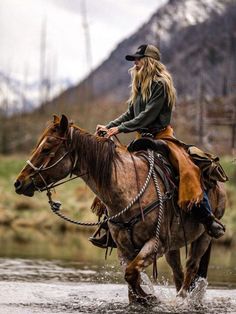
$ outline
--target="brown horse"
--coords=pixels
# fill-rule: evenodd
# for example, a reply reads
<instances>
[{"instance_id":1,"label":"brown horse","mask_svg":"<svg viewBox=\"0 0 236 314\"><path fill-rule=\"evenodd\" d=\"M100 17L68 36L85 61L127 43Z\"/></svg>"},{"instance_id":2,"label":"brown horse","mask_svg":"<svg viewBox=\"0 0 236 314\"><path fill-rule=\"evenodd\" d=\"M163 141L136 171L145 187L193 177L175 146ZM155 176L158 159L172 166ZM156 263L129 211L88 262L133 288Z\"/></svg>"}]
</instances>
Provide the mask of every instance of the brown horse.
<instances>
[{"instance_id":1,"label":"brown horse","mask_svg":"<svg viewBox=\"0 0 236 314\"><path fill-rule=\"evenodd\" d=\"M89 134L73 124L69 124L66 116L62 115L62 119L54 115L54 120L44 132L34 150L30 159L17 178L15 184L16 193L28 196L33 196L35 191L43 188L64 178L69 174L82 175L85 182L107 207L109 216L113 216L122 211L138 195L137 179L137 168L140 187L144 185L149 171L149 166L146 161L136 155L129 152L123 146L114 144L112 140ZM144 303L153 298L141 289L141 278L140 273L157 258L165 254L167 262L171 266L178 295L184 297L197 273L206 276L208 263L204 264L203 257L210 252L211 237L205 231L204 227L193 220L189 214L182 213L182 218L186 235L185 239L179 215L176 215L170 202L165 202L162 221L160 227L158 238L155 234L158 221L159 212L158 208L149 212L145 217L134 224L132 228L132 234L127 228L123 228L121 224L126 222L140 213L140 205L144 208L149 204L157 199L155 180L151 178L146 190L137 202L116 219L120 224L109 223L109 228L117 247L118 256L125 273L125 279L128 284L130 301ZM218 218L223 216L225 205L225 193L217 185L215 193L209 195L215 214ZM191 244L190 253L187 262L185 275L182 269L179 249L185 245L185 241ZM165 194L165 188L158 173L157 178L161 193Z\"/></svg>"}]
</instances>

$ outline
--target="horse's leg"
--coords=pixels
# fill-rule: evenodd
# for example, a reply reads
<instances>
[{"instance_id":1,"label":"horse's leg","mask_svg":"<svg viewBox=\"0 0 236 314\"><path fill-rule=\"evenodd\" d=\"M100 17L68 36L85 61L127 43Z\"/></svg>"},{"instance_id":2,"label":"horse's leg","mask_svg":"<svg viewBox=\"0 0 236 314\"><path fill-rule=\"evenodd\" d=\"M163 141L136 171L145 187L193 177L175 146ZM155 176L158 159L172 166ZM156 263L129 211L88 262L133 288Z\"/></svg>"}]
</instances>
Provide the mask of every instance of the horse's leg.
<instances>
[{"instance_id":1,"label":"horse's leg","mask_svg":"<svg viewBox=\"0 0 236 314\"><path fill-rule=\"evenodd\" d=\"M117 249L118 258L120 262L121 267L124 273L124 275L127 267L127 265L132 261L128 259L120 249ZM137 298L136 297L132 290L132 288L128 283L128 293L129 303L135 303Z\"/></svg>"},{"instance_id":2,"label":"horse's leg","mask_svg":"<svg viewBox=\"0 0 236 314\"><path fill-rule=\"evenodd\" d=\"M177 292L181 289L183 283L184 275L181 263L180 252L180 250L174 250L167 252L165 255L166 260L172 269L173 275L174 280Z\"/></svg>"},{"instance_id":3,"label":"horse's leg","mask_svg":"<svg viewBox=\"0 0 236 314\"><path fill-rule=\"evenodd\" d=\"M207 278L208 266L209 266L210 258L211 253L212 241L211 241L206 251L202 257L200 261L199 268L197 272L197 277Z\"/></svg>"},{"instance_id":4,"label":"horse's leg","mask_svg":"<svg viewBox=\"0 0 236 314\"><path fill-rule=\"evenodd\" d=\"M141 283L141 278L140 273L141 271L152 263L154 258L154 251L156 240L154 237L147 242L145 244L139 253L134 259L133 261L129 263L126 269L125 274L125 279L129 285L129 287L132 289L128 291L131 296L132 294L136 296L136 301L141 303L145 303L150 299L154 299L154 296L149 295L142 289L140 285Z\"/></svg>"},{"instance_id":5,"label":"horse's leg","mask_svg":"<svg viewBox=\"0 0 236 314\"><path fill-rule=\"evenodd\" d=\"M208 233L203 233L198 239L191 244L190 252L189 257L186 264L186 270L183 284L179 292L178 291L178 296L185 297L187 296L187 291L189 290L190 286L194 279L198 271L201 259L207 250L211 241L211 238L206 234Z\"/></svg>"},{"instance_id":6,"label":"horse's leg","mask_svg":"<svg viewBox=\"0 0 236 314\"><path fill-rule=\"evenodd\" d=\"M196 287L196 283L199 278L207 278L208 269L210 258L211 253L212 241L211 241L206 251L201 258L199 265L199 267L196 275L192 281L190 285L189 291L191 291Z\"/></svg>"}]
</instances>

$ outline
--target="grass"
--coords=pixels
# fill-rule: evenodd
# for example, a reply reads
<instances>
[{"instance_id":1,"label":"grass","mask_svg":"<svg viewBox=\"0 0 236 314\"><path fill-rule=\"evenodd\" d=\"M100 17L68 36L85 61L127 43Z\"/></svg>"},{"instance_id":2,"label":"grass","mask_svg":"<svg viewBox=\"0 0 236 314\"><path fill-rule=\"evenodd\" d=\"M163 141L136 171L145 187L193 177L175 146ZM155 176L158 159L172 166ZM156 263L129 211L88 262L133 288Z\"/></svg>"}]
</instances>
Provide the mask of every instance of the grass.
<instances>
[{"instance_id":1,"label":"grass","mask_svg":"<svg viewBox=\"0 0 236 314\"><path fill-rule=\"evenodd\" d=\"M26 157L21 155L14 155L10 156L0 156L0 191L1 195L0 202L0 223L8 224L12 224L15 226L21 226L55 228L63 229L72 228L76 228L72 225L64 222L57 217L51 212L46 195L46 193L40 193L36 192L34 197L30 198L25 196L16 194L14 188L14 182L19 172L25 164ZM63 211L73 218L92 221L96 221L96 217L89 209L93 199L94 195L85 184L79 179L58 187L55 193L53 193L53 199L62 201L63 206Z\"/></svg>"},{"instance_id":2,"label":"grass","mask_svg":"<svg viewBox=\"0 0 236 314\"><path fill-rule=\"evenodd\" d=\"M224 216L223 219L227 227L228 233L231 234L232 238L236 235L236 160L233 158L228 156L223 158L221 162L229 178L229 180L226 184L226 188L228 200L227 205L226 211Z\"/></svg>"},{"instance_id":3,"label":"grass","mask_svg":"<svg viewBox=\"0 0 236 314\"><path fill-rule=\"evenodd\" d=\"M13 184L18 174L24 165L27 158L23 155L12 155L10 156L0 156L0 223L41 228L59 228L57 229L77 228L70 224L64 222L50 212L49 206L45 193L36 193L33 199L15 193ZM94 195L82 180L78 179L61 186L57 188L56 192L53 196L53 200L60 200L63 205L63 211L71 217L88 221L96 221L96 216L92 214L90 208ZM230 179L226 184L228 202L225 214L223 220L227 227L227 234L232 239L236 233L236 162L234 157L226 156L221 159L221 163Z\"/></svg>"}]
</instances>

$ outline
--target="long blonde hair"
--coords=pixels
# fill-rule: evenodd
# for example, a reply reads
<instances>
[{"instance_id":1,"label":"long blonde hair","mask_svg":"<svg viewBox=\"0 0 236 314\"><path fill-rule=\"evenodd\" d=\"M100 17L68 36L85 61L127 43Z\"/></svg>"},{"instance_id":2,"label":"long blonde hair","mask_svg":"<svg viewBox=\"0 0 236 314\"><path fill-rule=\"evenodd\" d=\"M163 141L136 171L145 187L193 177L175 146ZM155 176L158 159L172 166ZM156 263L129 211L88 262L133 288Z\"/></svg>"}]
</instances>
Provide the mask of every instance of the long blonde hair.
<instances>
[{"instance_id":1,"label":"long blonde hair","mask_svg":"<svg viewBox=\"0 0 236 314\"><path fill-rule=\"evenodd\" d=\"M143 65L140 70L137 70L135 64L132 68L128 69L131 76L131 89L130 96L128 100L128 104L134 104L138 94L139 88L141 86L141 93L143 101L145 102L149 100L151 96L151 86L153 82L162 82L166 94L168 98L168 105L172 108L174 107L176 99L176 90L175 90L172 78L170 74L163 63L152 58L148 57L143 57Z\"/></svg>"}]
</instances>

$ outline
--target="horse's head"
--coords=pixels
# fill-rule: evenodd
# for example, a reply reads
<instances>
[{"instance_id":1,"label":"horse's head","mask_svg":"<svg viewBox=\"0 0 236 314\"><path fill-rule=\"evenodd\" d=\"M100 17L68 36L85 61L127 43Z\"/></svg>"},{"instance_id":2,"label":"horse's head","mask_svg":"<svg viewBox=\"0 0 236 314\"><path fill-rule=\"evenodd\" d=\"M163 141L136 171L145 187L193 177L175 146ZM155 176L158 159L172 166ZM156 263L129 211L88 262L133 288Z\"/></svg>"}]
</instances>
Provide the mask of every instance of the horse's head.
<instances>
[{"instance_id":1,"label":"horse's head","mask_svg":"<svg viewBox=\"0 0 236 314\"><path fill-rule=\"evenodd\" d=\"M73 163L70 153L70 143L71 139L69 129L69 124L66 116L62 115L61 119L55 115L53 121L49 127L45 130L32 154L31 158L27 161L27 165L22 170L18 176L14 184L15 190L18 194L23 194L27 196L33 196L35 191L43 189L47 186L64 178L72 171Z\"/></svg>"}]
</instances>

